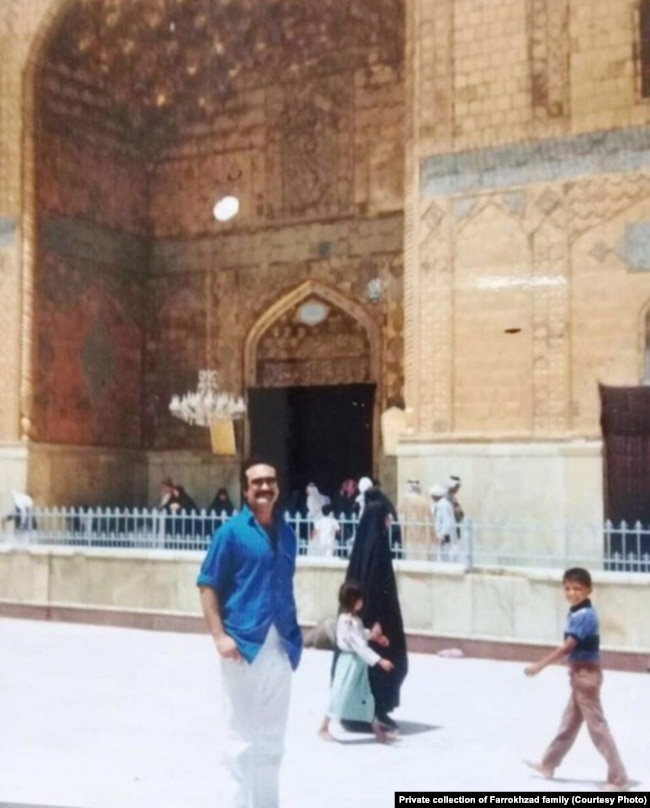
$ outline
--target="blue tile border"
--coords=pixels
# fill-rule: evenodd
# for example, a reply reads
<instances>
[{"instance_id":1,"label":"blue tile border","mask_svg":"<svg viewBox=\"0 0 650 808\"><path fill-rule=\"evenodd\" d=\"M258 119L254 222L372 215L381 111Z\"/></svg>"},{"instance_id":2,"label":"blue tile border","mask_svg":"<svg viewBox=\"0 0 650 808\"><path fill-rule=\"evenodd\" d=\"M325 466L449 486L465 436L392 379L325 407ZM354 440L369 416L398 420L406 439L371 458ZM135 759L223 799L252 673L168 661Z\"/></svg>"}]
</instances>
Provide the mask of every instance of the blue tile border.
<instances>
[{"instance_id":1,"label":"blue tile border","mask_svg":"<svg viewBox=\"0 0 650 808\"><path fill-rule=\"evenodd\" d=\"M139 268L145 265L149 249L145 238L123 231L115 230L92 222L61 216L42 217L39 226L39 236L43 249L72 256L84 260L118 266Z\"/></svg>"},{"instance_id":2,"label":"blue tile border","mask_svg":"<svg viewBox=\"0 0 650 808\"><path fill-rule=\"evenodd\" d=\"M15 235L17 228L17 222L15 218L9 217L4 217L0 216L0 247L8 246L14 242ZM0 802L0 808L2 808L2 804Z\"/></svg>"},{"instance_id":3,"label":"blue tile border","mask_svg":"<svg viewBox=\"0 0 650 808\"><path fill-rule=\"evenodd\" d=\"M626 223L623 238L615 245L614 250L619 257L627 263L628 271L639 272L650 270L650 222L646 221Z\"/></svg>"},{"instance_id":4,"label":"blue tile border","mask_svg":"<svg viewBox=\"0 0 650 808\"><path fill-rule=\"evenodd\" d=\"M535 183L574 179L608 173L632 172L650 168L650 127L642 126L517 144L428 157L422 160L420 168L421 195L432 197L501 189Z\"/></svg>"}]
</instances>

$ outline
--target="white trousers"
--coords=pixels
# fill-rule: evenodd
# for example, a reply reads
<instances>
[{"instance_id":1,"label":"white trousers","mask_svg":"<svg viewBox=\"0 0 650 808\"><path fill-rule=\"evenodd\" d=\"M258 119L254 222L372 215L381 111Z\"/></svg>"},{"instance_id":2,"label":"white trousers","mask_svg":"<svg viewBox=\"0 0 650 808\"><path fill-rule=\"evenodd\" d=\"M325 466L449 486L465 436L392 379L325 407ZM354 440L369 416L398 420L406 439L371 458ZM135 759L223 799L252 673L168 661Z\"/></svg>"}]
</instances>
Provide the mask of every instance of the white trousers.
<instances>
[{"instance_id":1,"label":"white trousers","mask_svg":"<svg viewBox=\"0 0 650 808\"><path fill-rule=\"evenodd\" d=\"M225 789L218 802L219 808L279 808L279 771L284 749L284 739L288 716L291 682L291 666L276 629L272 626L260 651L252 664L221 659L225 733L223 754L226 776Z\"/></svg>"},{"instance_id":2,"label":"white trousers","mask_svg":"<svg viewBox=\"0 0 650 808\"><path fill-rule=\"evenodd\" d=\"M442 543L442 541L438 546L438 561L454 562L458 562L461 560L460 541L453 537L450 541Z\"/></svg>"}]
</instances>

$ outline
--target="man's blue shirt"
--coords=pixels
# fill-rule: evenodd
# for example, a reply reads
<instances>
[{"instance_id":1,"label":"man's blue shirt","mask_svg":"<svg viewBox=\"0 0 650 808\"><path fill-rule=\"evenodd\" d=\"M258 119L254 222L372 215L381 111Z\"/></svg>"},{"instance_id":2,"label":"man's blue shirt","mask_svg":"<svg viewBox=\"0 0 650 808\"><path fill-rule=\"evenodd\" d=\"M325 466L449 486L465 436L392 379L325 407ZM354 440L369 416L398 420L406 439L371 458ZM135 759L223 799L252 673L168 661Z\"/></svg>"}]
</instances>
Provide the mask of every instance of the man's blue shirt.
<instances>
[{"instance_id":1,"label":"man's blue shirt","mask_svg":"<svg viewBox=\"0 0 650 808\"><path fill-rule=\"evenodd\" d=\"M197 578L197 585L212 587L217 593L221 617L226 633L234 639L241 654L249 663L254 660L265 640L270 626L274 624L282 640L293 669L299 664L302 647L302 636L298 625L293 586L297 548L296 538L291 528L280 517L275 523L277 539L275 544L246 505L242 511L216 531Z\"/></svg>"}]
</instances>

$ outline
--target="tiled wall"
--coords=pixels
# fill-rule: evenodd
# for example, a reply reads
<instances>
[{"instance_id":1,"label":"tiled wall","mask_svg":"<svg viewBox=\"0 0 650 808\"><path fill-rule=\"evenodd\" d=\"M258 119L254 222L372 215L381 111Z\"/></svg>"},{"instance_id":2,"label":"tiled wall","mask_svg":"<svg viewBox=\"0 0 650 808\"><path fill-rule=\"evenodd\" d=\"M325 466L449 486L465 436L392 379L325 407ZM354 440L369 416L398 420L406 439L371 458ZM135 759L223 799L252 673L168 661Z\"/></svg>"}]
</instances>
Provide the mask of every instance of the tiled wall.
<instances>
[{"instance_id":1,"label":"tiled wall","mask_svg":"<svg viewBox=\"0 0 650 808\"><path fill-rule=\"evenodd\" d=\"M203 446L207 436L171 418L166 408L171 394L195 386L197 369L208 366L218 368L222 386L237 393L244 391L244 346L247 335L266 311L308 279L325 285L362 307L385 335L382 345L373 347L380 352L378 386L381 405L403 393L402 251L403 247L403 136L399 123L403 115L403 83L399 71L378 66L372 69L274 86L243 94L236 108L221 115L218 134L183 142L163 155L152 173L151 212L154 239L148 292L150 325L146 349L146 433L151 447ZM219 192L234 191L241 201L240 213L232 224L222 225L212 220L212 208ZM278 360L294 348L297 334L290 332L274 342ZM382 299L374 303L368 296L368 282L379 279L382 285ZM319 383L334 381L325 370Z\"/></svg>"},{"instance_id":2,"label":"tiled wall","mask_svg":"<svg viewBox=\"0 0 650 808\"><path fill-rule=\"evenodd\" d=\"M142 166L72 138L44 132L38 142L38 267L35 286L37 304L35 365L34 438L48 443L140 448L143 359L142 361L144 280L148 268L147 223L147 178Z\"/></svg>"},{"instance_id":3,"label":"tiled wall","mask_svg":"<svg viewBox=\"0 0 650 808\"><path fill-rule=\"evenodd\" d=\"M245 100L245 127L232 109L211 148L188 142L166 154L153 175L149 223L155 235L147 302L145 445L190 445L200 439L166 416L168 393L194 380L194 369L205 361L218 363L229 386L242 388L241 342L262 312L307 277L334 285L360 302L384 329L381 372L384 400L402 390L403 366L414 428L420 435L499 438L599 436L596 383L636 384L642 375L644 312L650 297L648 246L648 101L639 97L636 0L490 0L415 0L407 5L410 35L405 76L384 67L253 92ZM10 382L0 393L0 437L14 442L19 436L22 264L33 245L22 242L23 74L60 2L0 0L0 288L8 315L0 319L0 374ZM130 275L116 273L108 287L94 287L88 306L97 306L104 324L89 340L106 366L130 366L131 322L112 327L116 298L133 300ZM210 217L215 182L233 160L242 170L242 214L239 224L220 229ZM117 243L140 232L142 208L122 209L98 181L90 221L104 234L102 215L125 216ZM407 179L405 231L402 223L404 146L421 170ZM306 126L330 109L311 161ZM380 304L371 304L365 295L368 280L383 279L387 293ZM75 440L102 440L97 429L84 414ZM61 188L66 216L79 209L71 188ZM63 227L60 207L52 200L52 219L44 234ZM125 349L115 360L106 348L108 333ZM53 272L60 271L60 256L46 255ZM408 290L403 307L402 264ZM410 347L402 363L403 336ZM78 428L66 414L71 434Z\"/></svg>"},{"instance_id":4,"label":"tiled wall","mask_svg":"<svg viewBox=\"0 0 650 808\"><path fill-rule=\"evenodd\" d=\"M447 369L420 406L422 430L511 437L518 435L599 437L598 384L637 384L642 380L645 331L642 315L650 300L649 182L650 136L644 128L600 133L428 158L422 162L422 201L420 259L421 282L436 304L421 325L422 351L434 343L453 346Z\"/></svg>"},{"instance_id":5,"label":"tiled wall","mask_svg":"<svg viewBox=\"0 0 650 808\"><path fill-rule=\"evenodd\" d=\"M522 438L600 437L598 383L635 385L642 381L645 344L644 313L650 302L650 260L648 186L650 179L650 101L640 98L637 57L637 4L560 0L480 3L422 0L411 6L416 42L408 83L416 112L406 145L418 155L417 200L409 210L406 228L416 233L406 257L406 309L415 313L406 323L407 406L413 410L414 433L425 438L511 440Z\"/></svg>"},{"instance_id":6,"label":"tiled wall","mask_svg":"<svg viewBox=\"0 0 650 808\"><path fill-rule=\"evenodd\" d=\"M403 77L399 68L376 64L360 70L357 54L348 67L323 77L297 75L285 83L244 91L221 111L214 126L196 130L147 162L133 157L133 146L93 131L92 121L68 128L42 111L40 92L82 90L83 78L63 89L64 74L48 74L46 84L35 93L35 178L34 308L33 389L31 395L31 438L47 443L161 449L208 448L207 433L174 420L167 411L170 396L195 386L198 368L218 367L223 385L242 392L245 336L266 308L308 279L316 279L355 301L387 335L380 346L377 379L381 403L402 396L402 333ZM19 9L0 1L7 37L24 42L1 67L9 82L24 60L37 71L38 45L27 51L33 34L46 46L46 25L55 23L64 4L41 1ZM237 176L242 210L234 225L218 225L211 214L224 177ZM7 216L0 247L10 243L18 250L15 220ZM15 391L6 415L15 430L19 424ZM382 299L369 301L368 282L381 281ZM21 100L16 82L12 104L20 112ZM11 260L0 255L2 268Z\"/></svg>"}]
</instances>

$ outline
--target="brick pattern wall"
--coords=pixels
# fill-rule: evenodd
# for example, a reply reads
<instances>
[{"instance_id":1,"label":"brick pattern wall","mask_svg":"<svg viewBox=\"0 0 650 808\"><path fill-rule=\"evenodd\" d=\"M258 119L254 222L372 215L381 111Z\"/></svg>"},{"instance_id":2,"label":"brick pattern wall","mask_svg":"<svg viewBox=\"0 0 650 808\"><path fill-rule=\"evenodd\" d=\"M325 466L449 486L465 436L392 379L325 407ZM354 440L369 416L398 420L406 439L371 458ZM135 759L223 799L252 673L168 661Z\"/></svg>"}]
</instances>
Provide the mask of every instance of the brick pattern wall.
<instances>
[{"instance_id":1,"label":"brick pattern wall","mask_svg":"<svg viewBox=\"0 0 650 808\"><path fill-rule=\"evenodd\" d=\"M151 222L154 237L148 298L150 322L146 351L147 444L159 448L205 445L206 434L171 417L166 409L171 394L194 388L199 367L217 367L223 387L238 393L244 391L243 362L245 336L270 307L306 280L318 281L362 305L385 334L380 352L378 387L380 405L403 397L403 133L399 125L404 113L402 76L398 70L380 66L243 93L236 109L220 117L218 134L184 141L168 151L152 171ZM237 219L223 226L210 217L217 192L235 189L242 205ZM281 361L296 343L292 332L283 340L273 342L277 356L265 355L268 383L286 383L286 370L270 370L274 360ZM346 381L367 381L368 365L364 363L347 368ZM334 380L332 364L312 369L310 379L326 383ZM368 282L379 279L382 296L376 303L368 298Z\"/></svg>"},{"instance_id":2,"label":"brick pattern wall","mask_svg":"<svg viewBox=\"0 0 650 808\"><path fill-rule=\"evenodd\" d=\"M541 130L548 133L554 132L558 133L566 129L570 111L569 56L569 40L566 34L569 23L569 0L528 0L528 15L527 26L529 41L528 49L534 131Z\"/></svg>"},{"instance_id":3,"label":"brick pattern wall","mask_svg":"<svg viewBox=\"0 0 650 808\"><path fill-rule=\"evenodd\" d=\"M598 438L600 412L597 383L635 385L642 380L646 336L643 315L650 302L650 209L647 202L650 173L588 178L567 183L534 184L516 192L492 192L430 201L421 221L429 224L420 244L421 279L430 303L421 324L423 355L428 356L429 345L451 346L434 357L434 374L420 377L422 431L428 434L445 432L459 436L497 435L501 437L578 435Z\"/></svg>"},{"instance_id":4,"label":"brick pattern wall","mask_svg":"<svg viewBox=\"0 0 650 808\"><path fill-rule=\"evenodd\" d=\"M383 406L388 400L401 395L403 380L403 329L401 305L402 264L400 250L402 219L398 216L367 223L363 237L345 238L357 225L351 222L339 225L339 238L331 244L333 258L317 258L318 245L322 244L318 227L310 225L305 228L317 238L311 242L301 226L279 228L271 238L263 233L260 242L283 258L269 265L263 245L256 248L254 237L243 252L248 260L238 263L243 251L237 233L214 240L205 239L200 250L175 242L157 242L153 265L159 269L148 283L152 326L147 340L146 379L149 433L156 449L177 445L202 446L205 439L204 433L171 417L166 409L171 395L196 387L196 370L207 365L219 370L222 387L237 393L244 391L243 347L247 334L268 309L308 278L333 288L364 307L368 316L382 327L385 335L381 359L380 399ZM383 302L371 303L366 294L368 281L378 276L386 290ZM274 342L275 358L281 359L290 349L294 337L291 332ZM219 272L209 271L215 256L228 257L233 263L219 266ZM267 360L274 358L268 347L262 349ZM166 316L169 311L176 312L175 318Z\"/></svg>"},{"instance_id":5,"label":"brick pattern wall","mask_svg":"<svg viewBox=\"0 0 650 808\"><path fill-rule=\"evenodd\" d=\"M105 148L100 148L72 135L65 136L45 130L37 139L38 167L37 202L39 217L61 216L74 220L89 221L104 228L146 236L148 232L148 182L145 167L135 159L129 159Z\"/></svg>"},{"instance_id":6,"label":"brick pattern wall","mask_svg":"<svg viewBox=\"0 0 650 808\"><path fill-rule=\"evenodd\" d=\"M416 114L412 147L420 162L418 205L413 215L414 249L407 253L405 288L419 298L406 306L418 314L417 323L407 322L406 385L415 431L423 437L446 436L450 439L579 436L600 437L598 383L637 385L642 377L645 346L644 314L650 301L650 245L644 196L650 176L649 103L640 98L635 57L637 14L635 2L586 4L564 0L436 3L422 0L410 8L415 35L414 58L407 64Z\"/></svg>"},{"instance_id":7,"label":"brick pattern wall","mask_svg":"<svg viewBox=\"0 0 650 808\"><path fill-rule=\"evenodd\" d=\"M646 124L650 119L650 105L640 97L640 79L636 56L638 48L638 12L635 0L611 3L606 0L584 3L573 0L501 0L494 2L467 0L419 0L407 12L416 18L414 58L408 67L416 77L413 102L418 110L416 147L420 156L555 136Z\"/></svg>"},{"instance_id":8,"label":"brick pattern wall","mask_svg":"<svg viewBox=\"0 0 650 808\"><path fill-rule=\"evenodd\" d=\"M650 303L650 253L648 237L650 173L629 176L593 179L567 189L567 204L576 229L570 233L570 259L573 275L571 316L575 326L572 331L570 350L572 373L572 425L577 432L593 432L597 428L600 411L597 384L634 385L642 381L645 344L644 313Z\"/></svg>"},{"instance_id":9,"label":"brick pattern wall","mask_svg":"<svg viewBox=\"0 0 650 808\"><path fill-rule=\"evenodd\" d=\"M0 319L0 378L4 380L0 394L0 442L13 442L19 438L20 402L20 304L21 300L19 214L21 163L21 128L20 105L21 74L18 67L25 44L20 40L24 30L21 20L22 3L15 0L0 3L0 297L3 307L3 315Z\"/></svg>"},{"instance_id":10,"label":"brick pattern wall","mask_svg":"<svg viewBox=\"0 0 650 808\"><path fill-rule=\"evenodd\" d=\"M453 52L454 144L456 149L510 138L513 131L519 131L530 123L532 110L531 105L527 26L527 4L518 0L501 0L497 3L456 0L454 5Z\"/></svg>"},{"instance_id":11,"label":"brick pattern wall","mask_svg":"<svg viewBox=\"0 0 650 808\"><path fill-rule=\"evenodd\" d=\"M635 1L516 0L420 0L407 7L418 23L410 28L408 77L382 67L290 88L253 89L244 104L245 123L230 109L217 136L184 143L156 167L150 211L155 243L149 291L164 312L180 288L188 287L189 311L202 331L183 348L184 325L165 343L153 312L146 352L148 390L157 390L166 354L179 352L172 366L185 367L191 356L223 364L230 384L240 383L241 341L260 311L302 279L314 276L345 287L381 322L387 345L382 356L382 376L391 392L400 391L402 327L418 332L404 363L411 374L407 387L423 431L439 434L459 429L497 436L525 430L540 436L564 433L598 435L596 380L633 384L639 380L644 340L639 325L649 295L645 232L648 175L647 148L627 148L649 122L650 104L639 97ZM44 0L0 0L0 254L0 286L9 311L17 311L20 289L21 78L35 31L61 4ZM409 252L406 288L418 295L416 323L403 326L401 273L402 137L423 169L421 189L415 186L414 248ZM232 160L242 168L242 217L238 225L220 230L210 218L214 180ZM4 378L17 378L21 328L17 314L0 322L0 368ZM303 126L330 127L314 144L318 170L310 171L307 139L284 124L284 115ZM17 394L3 393L0 438L16 437ZM378 305L366 301L364 283L378 275L391 291ZM544 144L535 153L523 150L522 161L509 161L515 144L527 145L538 139ZM526 395L504 398L513 368ZM482 383L485 374L489 401L471 400L470 388ZM542 153L560 137L570 159ZM498 264L503 290L483 288ZM413 130L404 135L399 123L414 108ZM309 211L309 221L296 221L295 198ZM319 102L302 109L290 102L301 94ZM618 142L590 134L628 130ZM502 333L514 321L524 324L518 334ZM402 92L406 80L413 93L405 105ZM538 167L537 175L521 173L526 163ZM466 154L472 159L453 163L444 158Z\"/></svg>"},{"instance_id":12,"label":"brick pattern wall","mask_svg":"<svg viewBox=\"0 0 650 808\"><path fill-rule=\"evenodd\" d=\"M260 339L257 348L257 385L262 386L332 385L370 381L370 349L368 336L361 324L345 312L328 305L326 301L321 301L327 308L327 315L323 322L313 325L303 324L299 318L299 305L294 307L278 318Z\"/></svg>"},{"instance_id":13,"label":"brick pattern wall","mask_svg":"<svg viewBox=\"0 0 650 808\"><path fill-rule=\"evenodd\" d=\"M650 109L646 103L640 103L634 58L634 48L637 38L636 2L608 3L604 0L596 0L590 4L572 3L570 24L571 34L571 100L573 131L588 131L640 124L647 124L650 119Z\"/></svg>"},{"instance_id":14,"label":"brick pattern wall","mask_svg":"<svg viewBox=\"0 0 650 808\"><path fill-rule=\"evenodd\" d=\"M44 131L38 142L38 176L37 205L39 225L38 271L36 281L38 309L34 383L33 436L42 442L103 446L139 447L142 397L143 281L146 269L147 182L144 170L113 153L99 150L80 140Z\"/></svg>"},{"instance_id":15,"label":"brick pattern wall","mask_svg":"<svg viewBox=\"0 0 650 808\"><path fill-rule=\"evenodd\" d=\"M0 376L5 382L0 390L0 441L17 440L19 425L19 367L18 336L20 332L20 288L18 280L18 247L19 243L16 220L12 217L0 217L0 300L2 300L3 315L0 319Z\"/></svg>"},{"instance_id":16,"label":"brick pattern wall","mask_svg":"<svg viewBox=\"0 0 650 808\"><path fill-rule=\"evenodd\" d=\"M379 368L386 380L383 399L401 395L402 381L401 230L404 98L399 58L391 58L391 67L351 51L349 67L342 56L328 77L294 73L290 84L248 89L220 113L216 127L198 127L161 157L146 188L143 165L128 164L134 148L84 126L65 127L45 104L39 132L45 135L34 149L38 194L34 212L34 238L22 246L18 234L22 143L22 74L33 75L51 27L71 4L52 0L0 1L0 84L0 215L2 219L2 286L6 301L16 300L14 321L3 318L0 362L11 361L3 376L17 378L10 401L3 405L0 428L16 436L19 422L20 258L35 249L34 310L36 345L25 402L33 401L31 434L36 440L131 445L139 440L135 419L138 397L136 344L142 344L148 412L143 413L145 446L186 446L186 428L166 417L169 395L194 379L195 369L208 363L223 366L225 382L241 388L242 342L247 330L264 309L258 304L242 323L242 311L251 305L251 292L266 282L267 292L259 298L266 306L310 276L322 279L362 303L386 332ZM211 217L216 182L235 165L242 175L242 216L233 228L219 227ZM375 304L367 300L366 286L372 279L381 279L385 297ZM144 299L137 275L150 250L150 276ZM120 379L123 407L108 389ZM64 72L49 71L46 82L65 82ZM195 430L189 444L203 445ZM65 351L71 358L68 367L62 360Z\"/></svg>"}]
</instances>

